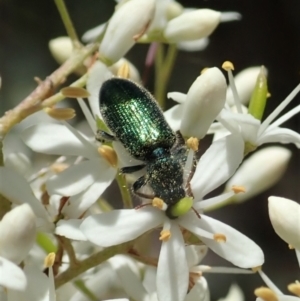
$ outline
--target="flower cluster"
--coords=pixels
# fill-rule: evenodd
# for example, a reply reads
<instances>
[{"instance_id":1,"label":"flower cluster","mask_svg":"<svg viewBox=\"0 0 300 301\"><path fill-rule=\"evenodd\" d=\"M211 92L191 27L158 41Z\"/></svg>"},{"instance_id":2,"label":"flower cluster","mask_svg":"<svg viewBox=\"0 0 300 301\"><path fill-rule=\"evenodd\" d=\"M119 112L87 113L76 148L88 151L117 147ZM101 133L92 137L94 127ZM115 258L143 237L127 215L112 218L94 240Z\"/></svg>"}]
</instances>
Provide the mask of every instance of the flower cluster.
<instances>
[{"instance_id":1,"label":"flower cluster","mask_svg":"<svg viewBox=\"0 0 300 301\"><path fill-rule=\"evenodd\" d=\"M204 273L211 273L260 275L266 286L254 290L258 300L300 300L299 282L289 284L289 291L299 297L284 295L262 270L265 258L262 248L252 239L233 227L209 215L209 211L234 203L241 203L268 189L283 176L292 152L279 145L255 149L267 143L291 143L300 149L300 134L280 125L300 112L300 104L274 121L300 91L300 83L268 117L264 116L268 96L267 73L265 67L250 67L233 78L234 65L226 61L222 66L207 68L195 79L186 93L176 91L164 93L175 59L174 53L179 50L200 50L208 44L208 37L221 22L239 20L241 16L236 12L223 13L207 9L188 9L171 0L121 0L108 22L88 31L83 37L83 42L92 42L93 47L80 45L64 6L58 5L69 34L68 38L55 39L48 44L54 57L67 69L71 61L75 65L70 69L81 76L79 80L52 96L46 93L41 104L36 102L22 113L15 123L21 121L28 112L43 111L32 115L33 123L24 125L19 137L35 153L42 154L43 165L37 160L30 161L24 152L10 150L9 139L4 139L0 172L0 300L9 301L102 300L183 301L210 300L209 288ZM280 197L273 196L268 199L270 220L275 231L295 252L300 266L300 206L297 202ZM145 67L154 66L162 77L156 81L155 98L144 88L138 69L123 56L137 43L149 43ZM54 104L66 97L76 98L85 118L82 126L68 122L75 114L72 108L58 108ZM211 251L230 263L229 267L204 265L206 254ZM242 291L233 284L225 300L243 299ZM160 108L167 96L179 103L163 113ZM200 157L198 148L208 136L212 142ZM6 134L7 124L0 119L1 136ZM84 52L81 61L75 64L72 55L78 60L80 51ZM164 56L160 50L168 46L168 53Z\"/></svg>"}]
</instances>

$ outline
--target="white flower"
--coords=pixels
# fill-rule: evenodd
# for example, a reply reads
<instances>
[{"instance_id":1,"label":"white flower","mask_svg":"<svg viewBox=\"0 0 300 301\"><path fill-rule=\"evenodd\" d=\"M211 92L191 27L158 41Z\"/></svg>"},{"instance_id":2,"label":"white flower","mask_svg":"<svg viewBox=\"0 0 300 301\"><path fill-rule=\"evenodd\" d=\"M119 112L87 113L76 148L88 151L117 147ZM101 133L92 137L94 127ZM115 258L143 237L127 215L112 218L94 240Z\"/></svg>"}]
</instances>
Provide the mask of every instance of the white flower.
<instances>
[{"instance_id":1,"label":"white flower","mask_svg":"<svg viewBox=\"0 0 300 301\"><path fill-rule=\"evenodd\" d=\"M300 205L294 201L284 198L272 196L273 197L269 197L269 216L273 227L278 236L286 242L292 247L295 248L299 264L300 266Z\"/></svg>"},{"instance_id":2,"label":"white flower","mask_svg":"<svg viewBox=\"0 0 300 301\"><path fill-rule=\"evenodd\" d=\"M238 266L246 268L260 266L263 262L263 254L261 250L253 241L229 226L202 214L200 220L193 210L175 220L170 220L160 209L146 206L140 209L116 210L98 215L93 215L85 219L81 225L81 229L88 240L102 247L106 247L132 240L146 232L159 226L164 225L161 233L162 245L158 264L157 277L157 291L160 300L183 300L186 295L188 283L188 269L183 238L180 229L182 227L197 235L208 247L221 256ZM243 153L243 145L242 141L233 136L220 140L213 144L203 156L197 166L191 185L195 200L194 208L201 212L207 206L221 202L234 194L230 193L204 201L201 198L226 181L235 171L242 159ZM218 242L218 237L227 240L222 243ZM168 233L172 235L167 239L163 238L165 233L168 237Z\"/></svg>"},{"instance_id":3,"label":"white flower","mask_svg":"<svg viewBox=\"0 0 300 301\"><path fill-rule=\"evenodd\" d=\"M235 134L239 133L244 141L249 145L249 150L245 150L248 152L265 143L277 142L285 144L286 143L293 143L298 147L300 147L300 134L286 128L278 127L283 123L295 115L300 112L300 104L291 110L272 123L271 123L292 100L300 90L300 83L287 97L266 119L262 122L251 115L246 113L243 113L240 101L236 97L235 101L237 112L234 112L225 107L221 112L217 119L227 131ZM212 124L217 129L216 134L219 131L218 124ZM230 78L232 77L231 72L229 74ZM235 90L234 85L231 89ZM224 131L222 135L226 134Z\"/></svg>"},{"instance_id":4,"label":"white flower","mask_svg":"<svg viewBox=\"0 0 300 301\"><path fill-rule=\"evenodd\" d=\"M189 11L182 14L168 22L164 30L164 36L168 42L175 43L182 41L187 41L200 39L209 36L215 29L219 23L221 18L221 13L219 12L208 9L199 9L197 10Z\"/></svg>"},{"instance_id":5,"label":"white flower","mask_svg":"<svg viewBox=\"0 0 300 301\"><path fill-rule=\"evenodd\" d=\"M271 147L267 147L256 152L244 161L231 179L226 183L225 191L229 191L233 185L243 186L245 189L245 193L236 194L233 198L234 202L242 202L249 199L273 186L283 175L286 170L289 161L291 157L291 151L282 147L273 146Z\"/></svg>"},{"instance_id":6,"label":"white flower","mask_svg":"<svg viewBox=\"0 0 300 301\"><path fill-rule=\"evenodd\" d=\"M226 80L222 73L217 67L208 69L194 81L187 94L180 93L176 92L168 93L168 97L177 101L182 104L176 106L165 112L165 117L173 130L180 130L185 136L194 136L198 138L203 138L214 120L220 112L224 106L226 98Z\"/></svg>"},{"instance_id":7,"label":"white flower","mask_svg":"<svg viewBox=\"0 0 300 301\"><path fill-rule=\"evenodd\" d=\"M155 0L130 0L120 6L115 12L109 21L109 22L99 49L100 56L102 61L109 65L113 64L125 55L131 47L135 44L138 37L140 35L146 30L154 15L155 7Z\"/></svg>"},{"instance_id":8,"label":"white flower","mask_svg":"<svg viewBox=\"0 0 300 301\"><path fill-rule=\"evenodd\" d=\"M6 287L17 290L24 290L27 283L26 278L22 270L17 266L28 254L34 243L36 234L35 216L31 208L28 204L23 204L6 213L0 223L0 284Z\"/></svg>"},{"instance_id":9,"label":"white flower","mask_svg":"<svg viewBox=\"0 0 300 301\"><path fill-rule=\"evenodd\" d=\"M236 284L232 284L229 289L227 296L218 300L219 301L244 301L245 299L244 295L240 287Z\"/></svg>"},{"instance_id":10,"label":"white flower","mask_svg":"<svg viewBox=\"0 0 300 301\"><path fill-rule=\"evenodd\" d=\"M70 167L64 171L54 176L47 181L47 190L50 195L56 195L69 196L68 205L63 208L62 213L71 218L77 218L93 204L110 184L115 177L116 171L98 152L95 142L90 141L65 121L64 125L56 124L41 124L30 127L23 132L22 138L27 145L35 151L53 155L80 156L88 159Z\"/></svg>"}]
</instances>

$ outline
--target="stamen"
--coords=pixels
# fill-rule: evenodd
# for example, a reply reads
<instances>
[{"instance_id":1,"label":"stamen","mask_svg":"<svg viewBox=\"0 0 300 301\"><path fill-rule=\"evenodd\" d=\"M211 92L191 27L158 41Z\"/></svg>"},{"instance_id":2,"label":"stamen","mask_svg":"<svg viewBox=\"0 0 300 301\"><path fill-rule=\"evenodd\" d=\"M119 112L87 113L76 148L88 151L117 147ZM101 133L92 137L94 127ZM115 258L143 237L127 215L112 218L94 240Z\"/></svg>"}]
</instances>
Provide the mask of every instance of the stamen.
<instances>
[{"instance_id":1,"label":"stamen","mask_svg":"<svg viewBox=\"0 0 300 301\"><path fill-rule=\"evenodd\" d=\"M289 244L288 243L288 248L291 250L295 249L293 245Z\"/></svg>"},{"instance_id":2,"label":"stamen","mask_svg":"<svg viewBox=\"0 0 300 301\"><path fill-rule=\"evenodd\" d=\"M266 301L278 301L278 299L275 293L270 289L266 287L263 287L255 289L254 294L258 297Z\"/></svg>"},{"instance_id":3,"label":"stamen","mask_svg":"<svg viewBox=\"0 0 300 301\"><path fill-rule=\"evenodd\" d=\"M198 152L199 139L195 137L190 137L186 142L187 146L192 149L192 150L196 152L197 150Z\"/></svg>"},{"instance_id":4,"label":"stamen","mask_svg":"<svg viewBox=\"0 0 300 301\"><path fill-rule=\"evenodd\" d=\"M171 236L171 232L168 230L162 230L160 233L160 238L158 239L165 242L169 240Z\"/></svg>"},{"instance_id":5,"label":"stamen","mask_svg":"<svg viewBox=\"0 0 300 301\"><path fill-rule=\"evenodd\" d=\"M49 253L46 257L44 261L44 265L46 269L47 268L52 267L55 261L55 258L56 254L52 252L53 253Z\"/></svg>"},{"instance_id":6,"label":"stamen","mask_svg":"<svg viewBox=\"0 0 300 301\"><path fill-rule=\"evenodd\" d=\"M241 103L234 80L232 72L233 69L234 71L234 66L230 61L226 61L222 64L222 68L227 71L228 75L229 83L233 94L234 100L235 105L238 113L242 113L242 108Z\"/></svg>"},{"instance_id":7,"label":"stamen","mask_svg":"<svg viewBox=\"0 0 300 301\"><path fill-rule=\"evenodd\" d=\"M288 285L288 289L291 293L295 294L295 295L300 297L300 284L297 280L295 283L292 283Z\"/></svg>"},{"instance_id":8,"label":"stamen","mask_svg":"<svg viewBox=\"0 0 300 301\"><path fill-rule=\"evenodd\" d=\"M117 76L122 78L127 79L130 77L130 71L129 64L125 61L118 70L117 75Z\"/></svg>"},{"instance_id":9,"label":"stamen","mask_svg":"<svg viewBox=\"0 0 300 301\"><path fill-rule=\"evenodd\" d=\"M220 243L225 243L226 241L226 237L225 235L220 233L216 233L215 235L214 233L214 240Z\"/></svg>"},{"instance_id":10,"label":"stamen","mask_svg":"<svg viewBox=\"0 0 300 301\"><path fill-rule=\"evenodd\" d=\"M50 170L57 174L60 173L65 170L69 167L69 165L65 163L54 163L50 166Z\"/></svg>"},{"instance_id":11,"label":"stamen","mask_svg":"<svg viewBox=\"0 0 300 301\"><path fill-rule=\"evenodd\" d=\"M63 96L71 98L86 98L90 96L90 94L86 89L78 87L73 87L69 86L69 87L62 88L60 91L63 95Z\"/></svg>"},{"instance_id":12,"label":"stamen","mask_svg":"<svg viewBox=\"0 0 300 301\"><path fill-rule=\"evenodd\" d=\"M245 193L246 191L245 187L243 186L241 186L233 185L231 189L232 189L235 194L241 193Z\"/></svg>"},{"instance_id":13,"label":"stamen","mask_svg":"<svg viewBox=\"0 0 300 301\"><path fill-rule=\"evenodd\" d=\"M77 98L78 103L89 125L94 134L95 135L96 135L97 129L95 120L91 112L87 106L85 100L84 102L82 98Z\"/></svg>"},{"instance_id":14,"label":"stamen","mask_svg":"<svg viewBox=\"0 0 300 301\"><path fill-rule=\"evenodd\" d=\"M117 155L115 151L112 147L105 145L102 146L98 148L98 152L112 167L116 168L117 166L118 160Z\"/></svg>"},{"instance_id":15,"label":"stamen","mask_svg":"<svg viewBox=\"0 0 300 301\"><path fill-rule=\"evenodd\" d=\"M258 135L261 135L266 129L269 125L281 112L295 97L299 92L300 90L300 84L298 84L295 89L291 92L281 104L267 117L261 125L261 126L258 132Z\"/></svg>"},{"instance_id":16,"label":"stamen","mask_svg":"<svg viewBox=\"0 0 300 301\"><path fill-rule=\"evenodd\" d=\"M166 210L167 208L167 206L163 200L157 197L155 197L152 201L152 206L161 210Z\"/></svg>"},{"instance_id":17,"label":"stamen","mask_svg":"<svg viewBox=\"0 0 300 301\"><path fill-rule=\"evenodd\" d=\"M269 126L268 129L269 130L279 126L285 122L286 121L292 118L292 117L300 112L300 105L297 106L282 116Z\"/></svg>"},{"instance_id":18,"label":"stamen","mask_svg":"<svg viewBox=\"0 0 300 301\"><path fill-rule=\"evenodd\" d=\"M47 107L49 108L44 108L44 111L51 117L57 120L69 120L75 117L76 115L75 110L71 108L51 108Z\"/></svg>"},{"instance_id":19,"label":"stamen","mask_svg":"<svg viewBox=\"0 0 300 301\"><path fill-rule=\"evenodd\" d=\"M261 266L257 266L259 267L253 267L252 270L253 272L257 272L261 271Z\"/></svg>"}]
</instances>

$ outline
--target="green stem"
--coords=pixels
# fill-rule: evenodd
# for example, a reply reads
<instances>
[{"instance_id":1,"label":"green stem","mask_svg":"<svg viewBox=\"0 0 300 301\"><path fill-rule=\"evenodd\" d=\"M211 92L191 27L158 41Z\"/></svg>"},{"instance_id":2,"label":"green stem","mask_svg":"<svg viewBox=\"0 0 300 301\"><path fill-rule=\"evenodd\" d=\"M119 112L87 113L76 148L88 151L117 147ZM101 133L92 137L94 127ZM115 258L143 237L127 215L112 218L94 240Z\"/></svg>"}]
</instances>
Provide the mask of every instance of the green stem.
<instances>
[{"instance_id":1,"label":"green stem","mask_svg":"<svg viewBox=\"0 0 300 301\"><path fill-rule=\"evenodd\" d=\"M104 262L110 258L118 254L126 253L132 248L133 242L134 241L128 242L115 246L109 247L81 261L79 261L77 265L71 266L65 271L58 275L55 280L55 284L56 288L58 288L63 285L72 280L81 274L85 272L91 268L96 266Z\"/></svg>"},{"instance_id":2,"label":"green stem","mask_svg":"<svg viewBox=\"0 0 300 301\"><path fill-rule=\"evenodd\" d=\"M129 209L133 208L133 204L132 200L131 195L127 186L126 178L124 174L118 173L116 177L117 185L118 183L119 188L122 198L123 204L125 209Z\"/></svg>"},{"instance_id":3,"label":"green stem","mask_svg":"<svg viewBox=\"0 0 300 301\"><path fill-rule=\"evenodd\" d=\"M163 70L162 71L164 56L164 51L163 47L165 47L161 44L159 44L158 47L155 58L155 81L154 94L155 98L159 104L163 107L163 101L164 97L163 90L163 83L161 82L162 78L162 74Z\"/></svg>"},{"instance_id":4,"label":"green stem","mask_svg":"<svg viewBox=\"0 0 300 301\"><path fill-rule=\"evenodd\" d=\"M71 40L74 48L79 48L81 47L81 43L80 43L76 32L69 14L66 6L64 2L64 0L54 0L61 17L62 20L66 29L67 33Z\"/></svg>"},{"instance_id":5,"label":"green stem","mask_svg":"<svg viewBox=\"0 0 300 301\"><path fill-rule=\"evenodd\" d=\"M85 281L80 280L76 280L75 282L74 280L74 285L85 295L91 300L93 301L97 301L99 300L97 296L94 294L93 293L93 292L88 289L84 282Z\"/></svg>"},{"instance_id":6,"label":"green stem","mask_svg":"<svg viewBox=\"0 0 300 301\"><path fill-rule=\"evenodd\" d=\"M56 235L57 238L60 242L63 248L66 252L67 253L69 258L71 268L73 266L77 266L78 262L73 246L70 240L67 238L63 236Z\"/></svg>"}]
</instances>

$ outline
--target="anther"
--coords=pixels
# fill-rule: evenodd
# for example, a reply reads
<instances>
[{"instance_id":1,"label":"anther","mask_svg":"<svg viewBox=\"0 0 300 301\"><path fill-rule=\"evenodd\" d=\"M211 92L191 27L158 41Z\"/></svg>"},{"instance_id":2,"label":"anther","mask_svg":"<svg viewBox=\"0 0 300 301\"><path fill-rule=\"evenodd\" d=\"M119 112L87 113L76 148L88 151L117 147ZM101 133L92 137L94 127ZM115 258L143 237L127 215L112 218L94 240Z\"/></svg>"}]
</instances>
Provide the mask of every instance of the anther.
<instances>
[{"instance_id":1,"label":"anther","mask_svg":"<svg viewBox=\"0 0 300 301\"><path fill-rule=\"evenodd\" d=\"M231 71L229 70L233 71L234 70L234 66L232 62L228 61L226 61L222 64L222 68L227 71Z\"/></svg>"},{"instance_id":2,"label":"anther","mask_svg":"<svg viewBox=\"0 0 300 301\"><path fill-rule=\"evenodd\" d=\"M118 70L117 75L119 77L127 79L130 77L130 71L129 64L126 62L124 62L120 67Z\"/></svg>"},{"instance_id":3,"label":"anther","mask_svg":"<svg viewBox=\"0 0 300 301\"><path fill-rule=\"evenodd\" d=\"M258 297L266 301L278 301L278 298L274 292L270 289L266 287L263 287L255 289L254 294Z\"/></svg>"},{"instance_id":4,"label":"anther","mask_svg":"<svg viewBox=\"0 0 300 301\"><path fill-rule=\"evenodd\" d=\"M222 243L226 242L226 237L225 235L220 233L216 233L215 235L214 233L214 240L220 243Z\"/></svg>"},{"instance_id":5,"label":"anther","mask_svg":"<svg viewBox=\"0 0 300 301\"><path fill-rule=\"evenodd\" d=\"M159 241L160 240L165 242L169 240L171 236L171 232L168 230L162 230L160 233Z\"/></svg>"},{"instance_id":6,"label":"anther","mask_svg":"<svg viewBox=\"0 0 300 301\"><path fill-rule=\"evenodd\" d=\"M289 244L288 243L288 247L290 250L294 250L295 249L293 245Z\"/></svg>"},{"instance_id":7,"label":"anther","mask_svg":"<svg viewBox=\"0 0 300 301\"><path fill-rule=\"evenodd\" d=\"M157 208L161 210L166 210L167 207L164 201L161 199L157 197L155 197L152 201L152 206Z\"/></svg>"},{"instance_id":8,"label":"anther","mask_svg":"<svg viewBox=\"0 0 300 301\"><path fill-rule=\"evenodd\" d=\"M60 173L65 170L69 167L69 165L65 163L55 163L50 166L50 170L57 174Z\"/></svg>"},{"instance_id":9,"label":"anther","mask_svg":"<svg viewBox=\"0 0 300 301\"><path fill-rule=\"evenodd\" d=\"M289 284L287 288L288 288L289 291L297 296L299 296L300 298L300 284L297 280L297 282Z\"/></svg>"},{"instance_id":10,"label":"anther","mask_svg":"<svg viewBox=\"0 0 300 301\"><path fill-rule=\"evenodd\" d=\"M245 193L246 191L245 187L243 186L241 186L233 185L231 188L234 193L236 194L241 193Z\"/></svg>"},{"instance_id":11,"label":"anther","mask_svg":"<svg viewBox=\"0 0 300 301\"><path fill-rule=\"evenodd\" d=\"M74 87L71 86L63 88L59 91L63 94L63 96L71 98L86 98L90 96L90 94L86 89L78 87Z\"/></svg>"},{"instance_id":12,"label":"anther","mask_svg":"<svg viewBox=\"0 0 300 301\"><path fill-rule=\"evenodd\" d=\"M46 257L44 261L44 264L45 268L48 268L53 266L55 259L55 255L56 257L55 253L51 252L53 253L49 253Z\"/></svg>"},{"instance_id":13,"label":"anther","mask_svg":"<svg viewBox=\"0 0 300 301\"><path fill-rule=\"evenodd\" d=\"M192 150L196 152L197 150L198 152L199 141L198 139L194 137L190 137L186 142L187 146L192 149Z\"/></svg>"},{"instance_id":14,"label":"anther","mask_svg":"<svg viewBox=\"0 0 300 301\"><path fill-rule=\"evenodd\" d=\"M206 67L202 69L200 73L201 75L206 72L206 71L210 68Z\"/></svg>"},{"instance_id":15,"label":"anther","mask_svg":"<svg viewBox=\"0 0 300 301\"><path fill-rule=\"evenodd\" d=\"M49 115L49 116L57 120L68 120L74 118L76 115L75 110L71 108L52 108L48 107L43 110Z\"/></svg>"},{"instance_id":16,"label":"anther","mask_svg":"<svg viewBox=\"0 0 300 301\"><path fill-rule=\"evenodd\" d=\"M118 160L117 155L115 151L112 147L106 145L102 145L102 146L98 148L98 152L111 166L115 168L117 166Z\"/></svg>"}]
</instances>

